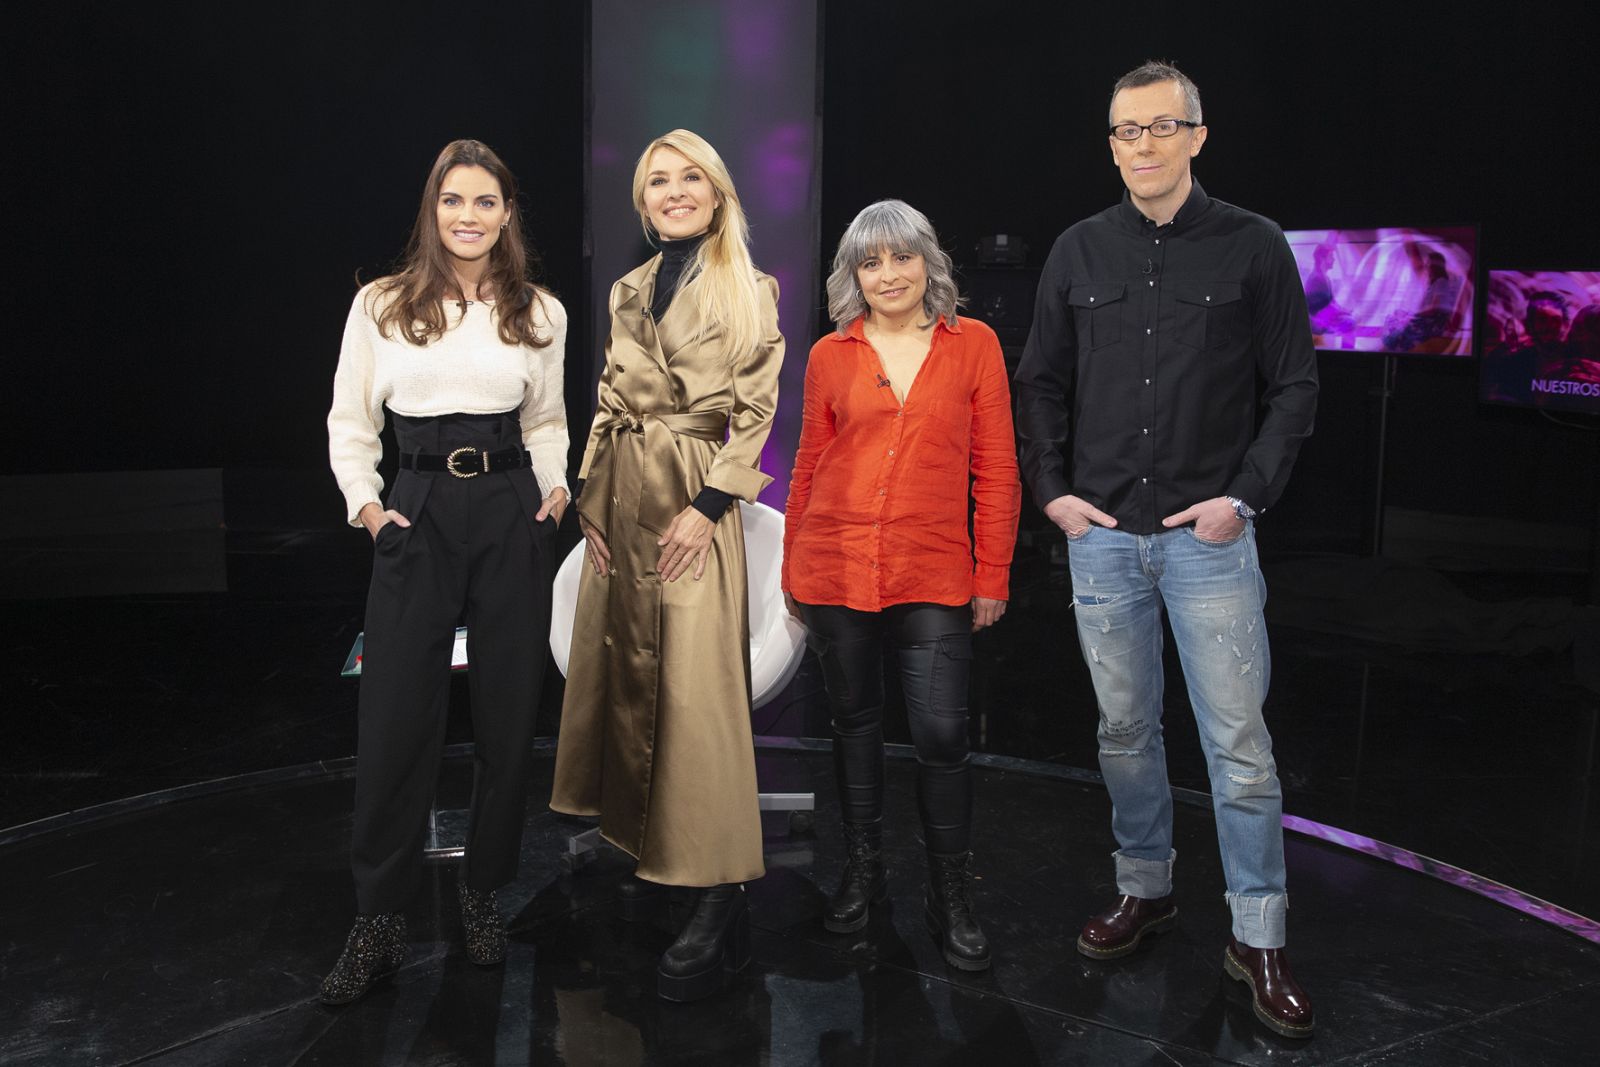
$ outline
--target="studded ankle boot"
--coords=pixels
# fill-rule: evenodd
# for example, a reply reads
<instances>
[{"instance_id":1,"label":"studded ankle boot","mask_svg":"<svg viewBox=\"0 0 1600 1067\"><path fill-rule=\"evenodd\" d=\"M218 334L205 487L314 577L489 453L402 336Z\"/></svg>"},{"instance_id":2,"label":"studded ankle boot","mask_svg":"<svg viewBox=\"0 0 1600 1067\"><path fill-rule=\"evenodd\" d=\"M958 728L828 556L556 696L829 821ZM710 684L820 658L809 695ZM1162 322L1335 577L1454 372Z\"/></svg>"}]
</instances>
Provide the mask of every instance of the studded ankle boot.
<instances>
[{"instance_id":1,"label":"studded ankle boot","mask_svg":"<svg viewBox=\"0 0 1600 1067\"><path fill-rule=\"evenodd\" d=\"M405 917L398 913L383 913L371 916L358 916L349 934L342 954L332 970L322 981L319 997L323 1003L331 1005L347 1004L360 998L377 982L391 977L405 962L408 952Z\"/></svg>"},{"instance_id":2,"label":"studded ankle boot","mask_svg":"<svg viewBox=\"0 0 1600 1067\"><path fill-rule=\"evenodd\" d=\"M481 966L493 966L503 962L506 954L506 933L493 892L484 892L473 889L463 882L457 883L467 956L472 963Z\"/></svg>"},{"instance_id":3,"label":"studded ankle boot","mask_svg":"<svg viewBox=\"0 0 1600 1067\"><path fill-rule=\"evenodd\" d=\"M926 899L926 920L929 931L940 944L943 956L949 965L964 971L983 971L990 967L990 950L987 938L977 921L970 901L969 888L971 853L939 854L929 852L929 882Z\"/></svg>"},{"instance_id":4,"label":"studded ankle boot","mask_svg":"<svg viewBox=\"0 0 1600 1067\"><path fill-rule=\"evenodd\" d=\"M860 930L869 922L870 905L882 903L887 897L887 880L881 857L882 841L881 820L868 823L843 823L846 852L846 863L838 890L829 902L823 918L824 926L829 932L848 933Z\"/></svg>"}]
</instances>

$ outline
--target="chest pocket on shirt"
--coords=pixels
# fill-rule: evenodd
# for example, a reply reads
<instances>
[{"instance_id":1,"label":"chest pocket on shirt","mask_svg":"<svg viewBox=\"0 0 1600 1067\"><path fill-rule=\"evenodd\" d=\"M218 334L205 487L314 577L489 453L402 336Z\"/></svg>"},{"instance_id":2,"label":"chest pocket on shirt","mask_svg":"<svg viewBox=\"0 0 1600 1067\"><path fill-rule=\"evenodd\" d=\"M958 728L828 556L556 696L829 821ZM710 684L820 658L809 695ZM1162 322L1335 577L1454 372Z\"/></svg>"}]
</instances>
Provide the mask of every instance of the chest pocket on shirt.
<instances>
[{"instance_id":1,"label":"chest pocket on shirt","mask_svg":"<svg viewBox=\"0 0 1600 1067\"><path fill-rule=\"evenodd\" d=\"M1080 351L1091 351L1121 339L1121 320L1125 311L1125 285L1075 285L1068 291L1067 302L1072 308Z\"/></svg>"},{"instance_id":2,"label":"chest pocket on shirt","mask_svg":"<svg viewBox=\"0 0 1600 1067\"><path fill-rule=\"evenodd\" d=\"M1177 305L1177 341L1195 349L1213 350L1226 348L1240 332L1243 319L1242 286L1236 282L1172 282L1171 286Z\"/></svg>"},{"instance_id":3,"label":"chest pocket on shirt","mask_svg":"<svg viewBox=\"0 0 1600 1067\"><path fill-rule=\"evenodd\" d=\"M966 470L970 453L970 432L971 404L939 398L930 400L924 409L930 417L921 425L917 452L908 459L920 466Z\"/></svg>"}]
</instances>

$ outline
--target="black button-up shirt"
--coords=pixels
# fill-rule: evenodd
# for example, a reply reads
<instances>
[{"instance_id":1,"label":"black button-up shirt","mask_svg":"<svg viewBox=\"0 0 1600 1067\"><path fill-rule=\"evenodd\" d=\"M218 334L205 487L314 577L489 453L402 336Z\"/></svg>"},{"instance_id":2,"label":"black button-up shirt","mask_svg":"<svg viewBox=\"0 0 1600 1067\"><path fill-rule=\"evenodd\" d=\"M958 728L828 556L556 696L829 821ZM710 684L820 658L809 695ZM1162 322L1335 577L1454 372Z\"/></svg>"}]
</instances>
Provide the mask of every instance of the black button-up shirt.
<instances>
[{"instance_id":1,"label":"black button-up shirt","mask_svg":"<svg viewBox=\"0 0 1600 1067\"><path fill-rule=\"evenodd\" d=\"M1071 492L1115 517L1124 531L1148 534L1162 529L1161 520L1203 500L1228 494L1262 512L1280 498L1301 443L1312 431L1318 382L1304 295L1291 250L1274 222L1207 196L1197 182L1172 222L1159 227L1140 213L1125 193L1122 203L1074 225L1058 238L1043 270L1032 328L1016 377L1022 471L1039 506ZM1071 466L1064 459L1070 440Z\"/></svg>"}]
</instances>

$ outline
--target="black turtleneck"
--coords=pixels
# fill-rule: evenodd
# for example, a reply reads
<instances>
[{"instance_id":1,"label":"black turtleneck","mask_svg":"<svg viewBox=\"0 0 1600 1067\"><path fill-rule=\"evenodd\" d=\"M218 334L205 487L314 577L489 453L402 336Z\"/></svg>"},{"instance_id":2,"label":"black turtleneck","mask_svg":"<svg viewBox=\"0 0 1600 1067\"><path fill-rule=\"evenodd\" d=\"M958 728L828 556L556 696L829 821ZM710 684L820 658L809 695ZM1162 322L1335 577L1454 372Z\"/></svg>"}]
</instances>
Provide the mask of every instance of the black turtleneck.
<instances>
[{"instance_id":1,"label":"black turtleneck","mask_svg":"<svg viewBox=\"0 0 1600 1067\"><path fill-rule=\"evenodd\" d=\"M678 240L660 240L662 260L657 275L650 308L652 318L659 322L675 297L686 269L705 239L706 233Z\"/></svg>"}]
</instances>

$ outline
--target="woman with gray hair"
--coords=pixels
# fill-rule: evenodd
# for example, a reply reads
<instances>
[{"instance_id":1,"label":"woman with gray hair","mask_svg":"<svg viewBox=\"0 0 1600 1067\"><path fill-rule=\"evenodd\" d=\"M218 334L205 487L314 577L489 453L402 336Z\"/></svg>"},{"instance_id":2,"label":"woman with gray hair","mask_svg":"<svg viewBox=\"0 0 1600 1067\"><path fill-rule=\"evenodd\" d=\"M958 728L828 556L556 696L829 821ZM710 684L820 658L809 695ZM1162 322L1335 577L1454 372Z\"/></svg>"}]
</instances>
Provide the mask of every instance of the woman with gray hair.
<instances>
[{"instance_id":1,"label":"woman with gray hair","mask_svg":"<svg viewBox=\"0 0 1600 1067\"><path fill-rule=\"evenodd\" d=\"M1008 380L999 343L989 326L956 314L960 299L948 257L926 217L902 201L885 199L861 211L842 237L828 282L829 310L837 328L812 346L806 373L803 423L787 504L782 584L789 610L805 623L822 664L835 733L835 756L847 853L841 886L828 905L823 924L834 933L860 930L887 893L882 859L883 733L883 646L895 650L918 763L918 794L930 872L925 902L927 923L949 965L966 971L987 969L991 951L969 901L971 796L967 701L973 632L996 622L1004 612L1020 499ZM969 539L969 508L976 503Z\"/></svg>"}]
</instances>

